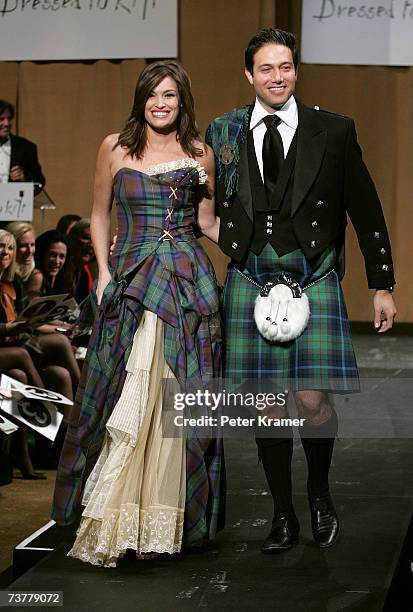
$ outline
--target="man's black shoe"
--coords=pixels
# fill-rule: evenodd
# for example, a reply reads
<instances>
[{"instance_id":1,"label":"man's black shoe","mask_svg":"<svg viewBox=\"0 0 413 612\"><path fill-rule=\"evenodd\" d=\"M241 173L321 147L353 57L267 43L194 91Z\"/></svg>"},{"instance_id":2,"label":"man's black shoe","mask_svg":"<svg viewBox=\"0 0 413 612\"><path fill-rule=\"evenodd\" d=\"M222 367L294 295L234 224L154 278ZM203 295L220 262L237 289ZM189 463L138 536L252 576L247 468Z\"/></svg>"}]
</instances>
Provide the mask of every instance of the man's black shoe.
<instances>
[{"instance_id":1,"label":"man's black shoe","mask_svg":"<svg viewBox=\"0 0 413 612\"><path fill-rule=\"evenodd\" d=\"M281 516L273 521L271 532L262 545L261 552L265 554L271 554L285 551L289 549L298 542L299 526L297 519L284 516Z\"/></svg>"},{"instance_id":2,"label":"man's black shoe","mask_svg":"<svg viewBox=\"0 0 413 612\"><path fill-rule=\"evenodd\" d=\"M309 498L310 509L311 513L311 520L313 536L316 543L322 548L332 546L336 541L339 531L339 520L329 494L319 497Z\"/></svg>"}]
</instances>

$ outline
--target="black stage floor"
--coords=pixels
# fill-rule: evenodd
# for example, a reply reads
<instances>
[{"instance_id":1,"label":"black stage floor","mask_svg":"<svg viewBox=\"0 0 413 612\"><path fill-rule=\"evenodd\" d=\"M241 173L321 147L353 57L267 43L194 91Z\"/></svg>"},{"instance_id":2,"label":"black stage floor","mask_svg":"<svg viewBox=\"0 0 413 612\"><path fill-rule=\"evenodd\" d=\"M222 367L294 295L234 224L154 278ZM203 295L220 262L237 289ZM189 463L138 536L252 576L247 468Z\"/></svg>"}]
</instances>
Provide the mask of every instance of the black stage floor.
<instances>
[{"instance_id":1,"label":"black stage floor","mask_svg":"<svg viewBox=\"0 0 413 612\"><path fill-rule=\"evenodd\" d=\"M225 441L228 481L227 526L217 539L215 548L174 558L138 561L132 557L123 558L116 569L96 568L65 557L73 534L53 528L39 538L45 547L54 540L55 550L12 584L9 590L64 591L64 610L80 612L109 611L176 611L269 610L279 612L332 612L343 610L354 612L381 612L404 545L407 556L405 539L412 513L413 487L413 445L410 437L369 438L365 437L341 438L336 445L331 476L332 492L341 521L341 535L336 546L326 550L317 549L312 540L306 494L306 473L304 453L297 439L294 454L294 486L296 511L301 523L300 543L287 553L270 556L260 554L260 546L269 531L272 506L261 467L258 463L254 439ZM412 611L412 604L400 598L397 604L388 603L386 610L392 612ZM406 404L402 411L405 416L411 406Z\"/></svg>"}]
</instances>

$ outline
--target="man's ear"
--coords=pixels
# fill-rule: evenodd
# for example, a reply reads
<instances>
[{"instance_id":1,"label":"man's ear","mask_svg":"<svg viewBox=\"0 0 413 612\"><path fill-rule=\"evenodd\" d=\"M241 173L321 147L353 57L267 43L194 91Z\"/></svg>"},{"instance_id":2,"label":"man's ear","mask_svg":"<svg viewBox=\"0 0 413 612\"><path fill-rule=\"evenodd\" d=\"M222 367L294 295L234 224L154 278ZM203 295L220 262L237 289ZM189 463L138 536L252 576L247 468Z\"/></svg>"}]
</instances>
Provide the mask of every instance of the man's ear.
<instances>
[{"instance_id":1,"label":"man's ear","mask_svg":"<svg viewBox=\"0 0 413 612\"><path fill-rule=\"evenodd\" d=\"M244 71L246 77L248 81L252 86L253 84L253 76L248 69L249 68L245 68Z\"/></svg>"}]
</instances>

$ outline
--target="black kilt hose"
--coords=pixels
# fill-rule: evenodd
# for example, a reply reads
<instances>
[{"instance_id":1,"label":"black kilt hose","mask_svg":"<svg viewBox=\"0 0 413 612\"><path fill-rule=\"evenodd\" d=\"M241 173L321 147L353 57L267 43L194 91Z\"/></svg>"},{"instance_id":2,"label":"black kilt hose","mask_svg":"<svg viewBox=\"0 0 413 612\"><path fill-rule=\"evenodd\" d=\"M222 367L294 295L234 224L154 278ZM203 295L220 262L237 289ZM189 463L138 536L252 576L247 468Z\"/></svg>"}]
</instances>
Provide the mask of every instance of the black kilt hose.
<instances>
[{"instance_id":1,"label":"black kilt hose","mask_svg":"<svg viewBox=\"0 0 413 612\"><path fill-rule=\"evenodd\" d=\"M310 263L299 249L279 257L268 243L258 257L251 251L242 271L261 284L268 282L279 272L289 273L303 286L323 277L328 271L332 272L307 289L306 293L309 299L311 314L308 326L300 337L288 343L272 343L263 338L258 331L253 317L254 305L258 290L252 283L242 277L232 265L228 270L224 295L224 313L226 333L225 341L224 376L235 383L260 380L273 379L277 388L295 390L325 390L343 392L359 391L359 379L345 303L339 279L334 269L336 258L335 247L330 247L314 262Z\"/></svg>"}]
</instances>

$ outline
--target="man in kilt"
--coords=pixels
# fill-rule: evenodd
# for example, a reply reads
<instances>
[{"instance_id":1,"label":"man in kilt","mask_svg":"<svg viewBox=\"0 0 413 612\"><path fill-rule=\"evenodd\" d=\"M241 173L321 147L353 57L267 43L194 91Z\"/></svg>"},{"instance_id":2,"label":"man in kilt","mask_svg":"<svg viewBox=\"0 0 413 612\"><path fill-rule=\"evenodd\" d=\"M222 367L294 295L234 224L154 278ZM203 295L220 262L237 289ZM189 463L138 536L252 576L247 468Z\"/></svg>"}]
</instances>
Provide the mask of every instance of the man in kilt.
<instances>
[{"instance_id":1,"label":"man in kilt","mask_svg":"<svg viewBox=\"0 0 413 612\"><path fill-rule=\"evenodd\" d=\"M330 496L328 477L338 420L327 393L357 391L359 387L357 369L346 310L340 284L344 269L344 234L348 215L354 225L364 259L369 287L374 289L374 326L381 333L391 328L396 311L392 296L394 280L390 244L380 203L374 185L363 161L352 119L303 105L293 97L297 74L298 57L294 34L268 27L252 38L245 52L245 73L256 94L255 103L228 113L214 120L208 128L206 140L214 150L217 170L216 198L220 223L219 246L232 260L228 270L224 298L224 316L226 329L225 376L236 382L261 381L265 388L287 388L293 393L299 417L305 419L300 434L308 465L308 492L314 540L321 547L333 546L339 531L339 521ZM258 451L274 501L274 517L271 531L262 547L263 554L287 550L298 541L299 525L292 503L291 468L293 433L291 428L282 426L272 438L257 434ZM301 336L286 343L270 342L259 334L253 316L257 287L271 281L278 272L285 272L306 288L311 310L310 321ZM271 411L273 416L287 417L286 408L279 406Z\"/></svg>"}]
</instances>

